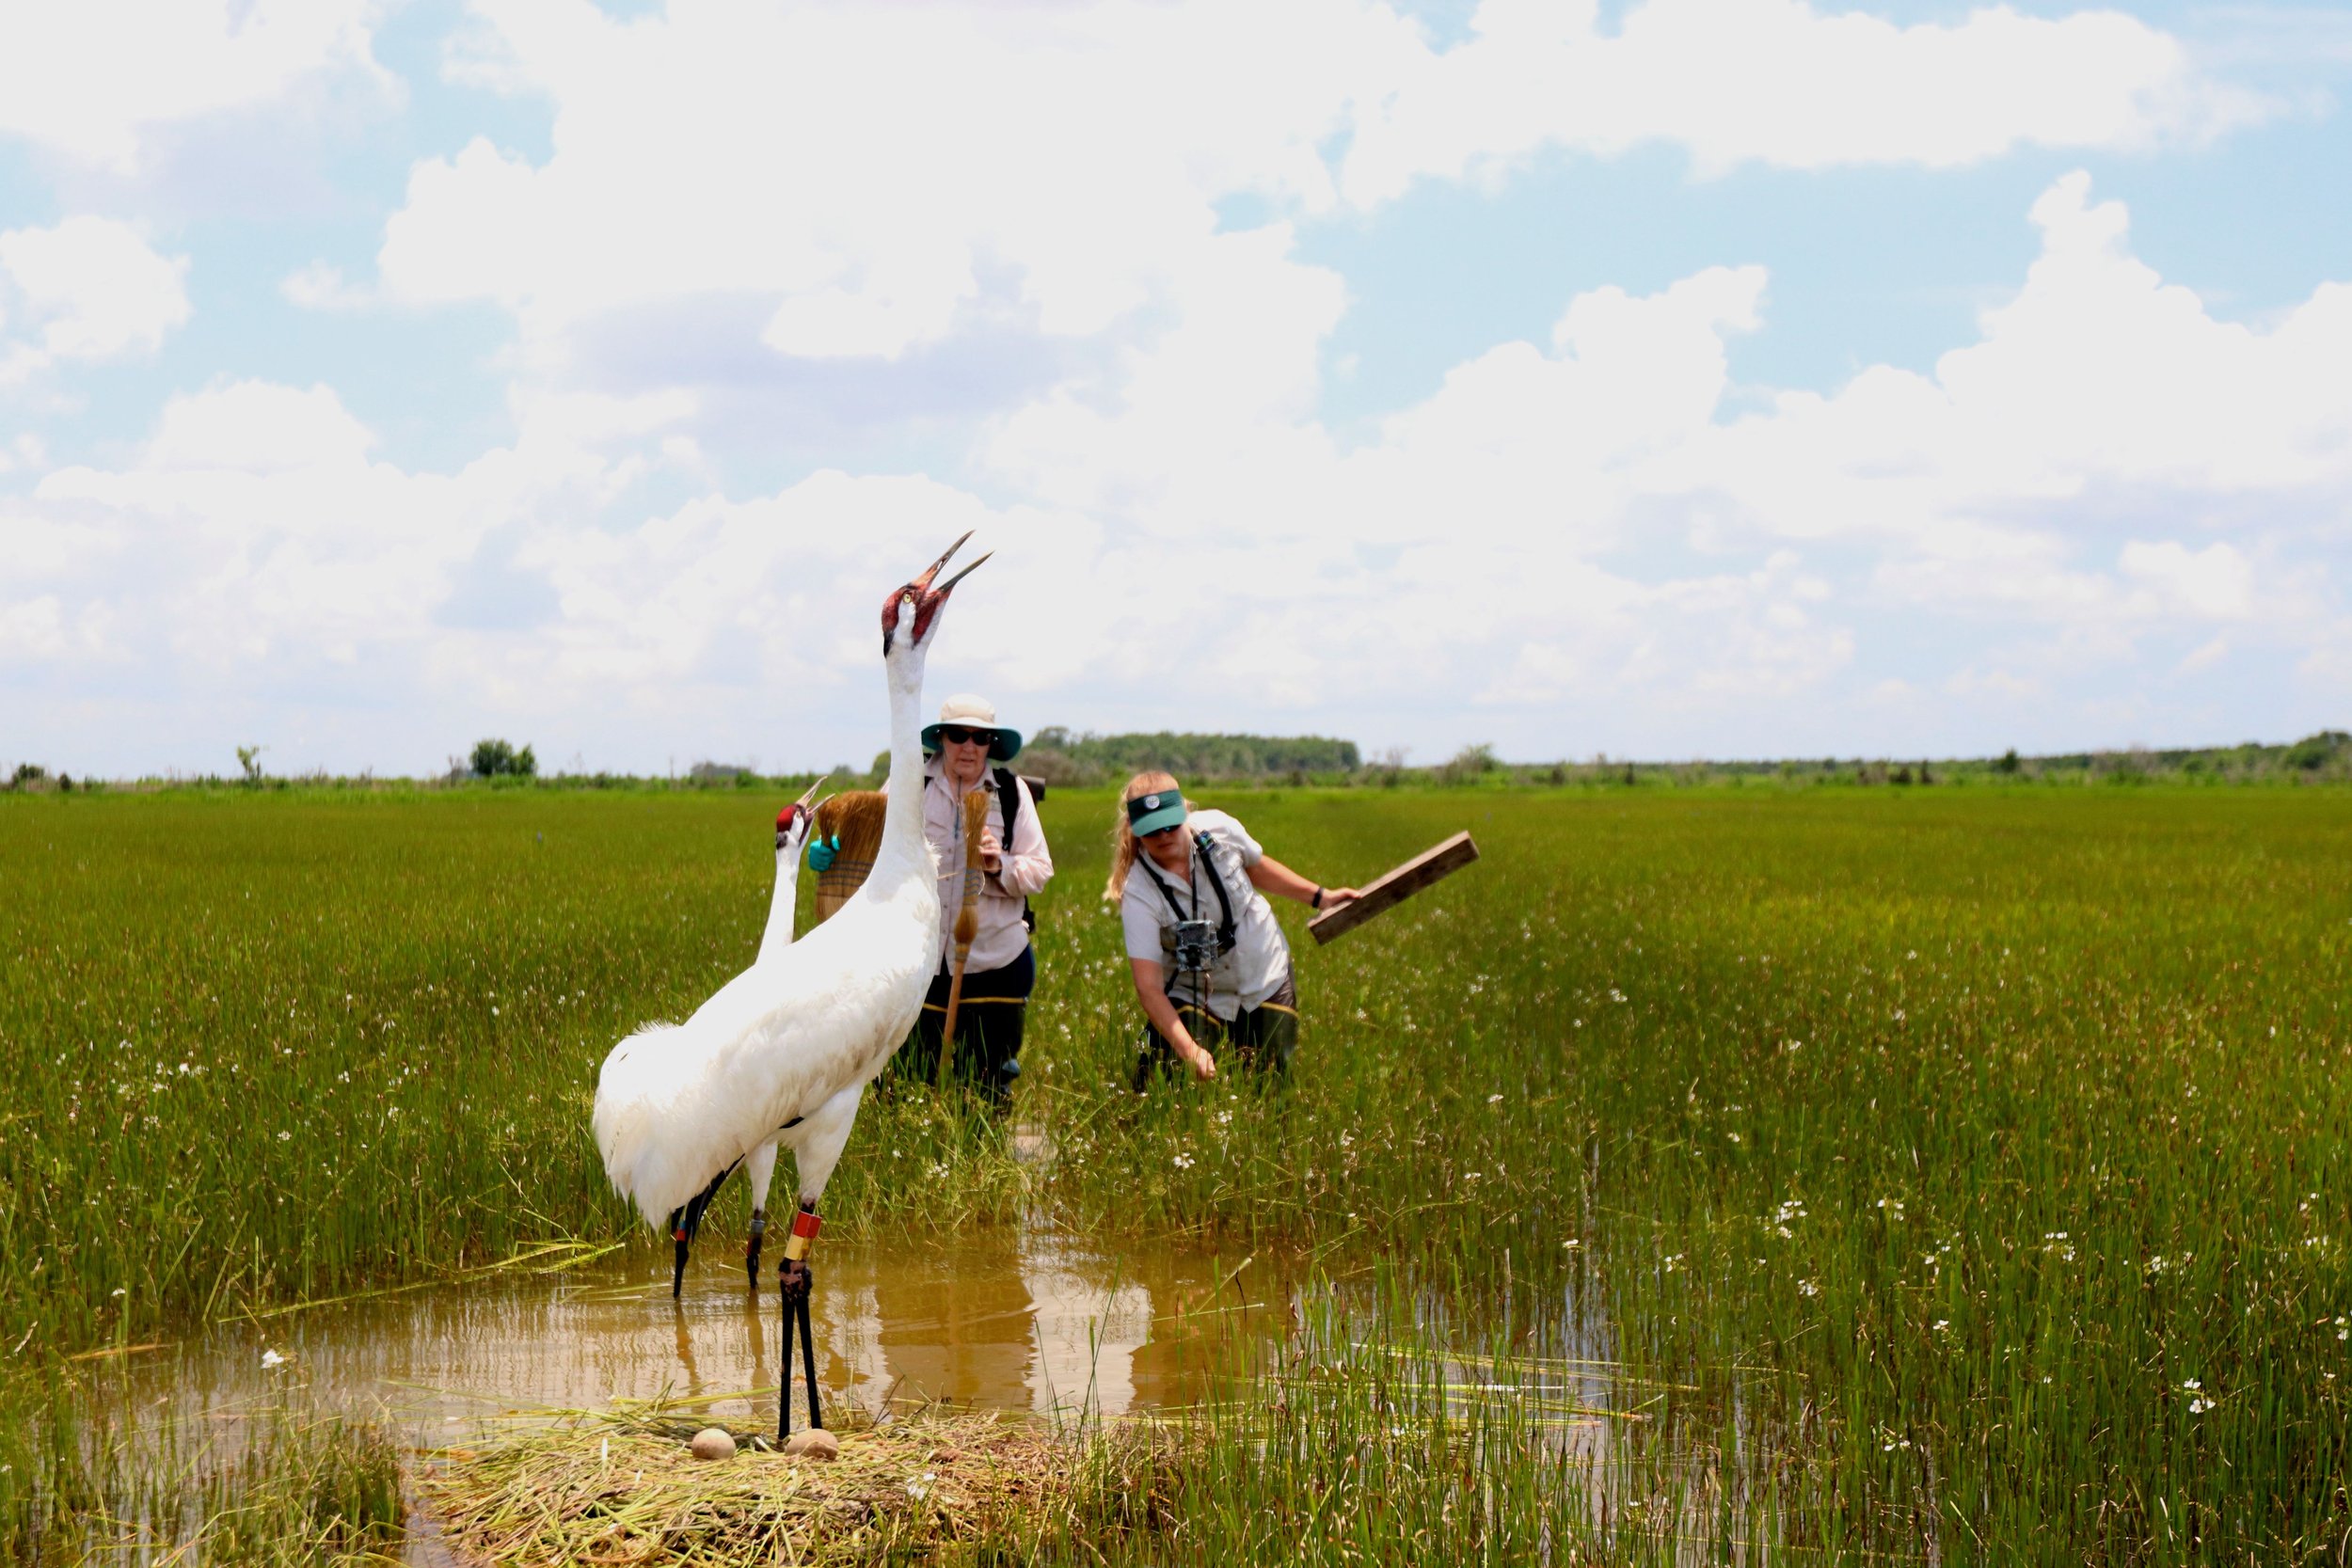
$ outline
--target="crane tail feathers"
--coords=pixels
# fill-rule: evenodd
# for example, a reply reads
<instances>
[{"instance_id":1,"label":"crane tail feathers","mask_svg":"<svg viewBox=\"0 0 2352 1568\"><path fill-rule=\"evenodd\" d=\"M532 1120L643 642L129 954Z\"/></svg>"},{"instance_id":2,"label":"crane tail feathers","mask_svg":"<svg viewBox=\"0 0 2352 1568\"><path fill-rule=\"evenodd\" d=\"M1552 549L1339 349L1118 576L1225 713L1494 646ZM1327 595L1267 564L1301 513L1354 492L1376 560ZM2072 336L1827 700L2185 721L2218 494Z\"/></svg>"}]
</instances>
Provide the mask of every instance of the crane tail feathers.
<instances>
[{"instance_id":1,"label":"crane tail feathers","mask_svg":"<svg viewBox=\"0 0 2352 1568\"><path fill-rule=\"evenodd\" d=\"M608 1055L599 1073L593 1116L593 1129L607 1176L617 1192L637 1204L649 1225L658 1229L683 1199L675 1195L700 1190L709 1173L693 1174L686 1168L700 1152L679 1124L675 1063L683 1027L670 1022L644 1025L619 1042Z\"/></svg>"}]
</instances>

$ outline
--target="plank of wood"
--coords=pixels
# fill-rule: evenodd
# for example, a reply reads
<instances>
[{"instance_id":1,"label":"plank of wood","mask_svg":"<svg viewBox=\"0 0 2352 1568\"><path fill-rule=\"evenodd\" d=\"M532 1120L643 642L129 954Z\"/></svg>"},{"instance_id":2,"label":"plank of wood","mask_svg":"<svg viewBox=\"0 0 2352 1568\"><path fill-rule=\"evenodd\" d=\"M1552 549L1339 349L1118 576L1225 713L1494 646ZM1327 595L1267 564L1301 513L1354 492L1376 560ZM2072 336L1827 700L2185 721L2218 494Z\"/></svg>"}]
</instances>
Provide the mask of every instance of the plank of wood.
<instances>
[{"instance_id":1,"label":"plank of wood","mask_svg":"<svg viewBox=\"0 0 2352 1568\"><path fill-rule=\"evenodd\" d=\"M1366 923L1413 895L1479 859L1479 852L1467 830L1454 835L1389 872L1362 889L1361 898L1326 911L1310 920L1307 929L1321 945Z\"/></svg>"}]
</instances>

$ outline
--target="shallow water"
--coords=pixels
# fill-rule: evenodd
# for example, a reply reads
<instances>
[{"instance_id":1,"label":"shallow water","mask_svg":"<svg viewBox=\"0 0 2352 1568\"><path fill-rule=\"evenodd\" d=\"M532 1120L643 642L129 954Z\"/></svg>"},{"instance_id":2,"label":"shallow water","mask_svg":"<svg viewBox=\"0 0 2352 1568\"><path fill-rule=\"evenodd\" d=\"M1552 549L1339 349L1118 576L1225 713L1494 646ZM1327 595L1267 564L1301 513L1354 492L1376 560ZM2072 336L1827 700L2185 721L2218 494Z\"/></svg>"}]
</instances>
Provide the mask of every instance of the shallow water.
<instances>
[{"instance_id":1,"label":"shallow water","mask_svg":"<svg viewBox=\"0 0 2352 1568\"><path fill-rule=\"evenodd\" d=\"M714 1418L743 1427L773 1420L780 1324L772 1239L759 1295L750 1293L737 1239L706 1232L678 1301L672 1302L668 1258L643 1252L548 1275L515 1271L252 1321L223 1323L179 1345L89 1364L85 1373L95 1406L116 1419L151 1420L163 1413L216 1421L291 1405L373 1417L423 1444L480 1419L663 1397L707 1400ZM1047 1233L1008 1227L961 1236L943 1247L826 1239L816 1248L813 1315L827 1416L893 1401L933 1399L1009 1412L1115 1415L1194 1402L1208 1386L1210 1346L1279 1334L1293 1321L1289 1281L1275 1263L1163 1242L1114 1250L1078 1247Z\"/></svg>"}]
</instances>

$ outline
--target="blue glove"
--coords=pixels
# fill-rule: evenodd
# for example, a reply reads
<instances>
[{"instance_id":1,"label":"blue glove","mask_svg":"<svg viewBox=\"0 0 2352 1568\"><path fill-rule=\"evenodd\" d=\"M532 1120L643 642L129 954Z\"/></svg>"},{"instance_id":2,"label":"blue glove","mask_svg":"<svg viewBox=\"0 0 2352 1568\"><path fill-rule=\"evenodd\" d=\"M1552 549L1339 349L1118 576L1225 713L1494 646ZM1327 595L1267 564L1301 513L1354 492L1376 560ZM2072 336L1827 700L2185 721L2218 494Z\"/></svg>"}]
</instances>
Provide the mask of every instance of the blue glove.
<instances>
[{"instance_id":1,"label":"blue glove","mask_svg":"<svg viewBox=\"0 0 2352 1568\"><path fill-rule=\"evenodd\" d=\"M821 835L813 838L805 849L805 860L811 870L821 873L832 866L840 847L839 834L835 833L829 844Z\"/></svg>"}]
</instances>

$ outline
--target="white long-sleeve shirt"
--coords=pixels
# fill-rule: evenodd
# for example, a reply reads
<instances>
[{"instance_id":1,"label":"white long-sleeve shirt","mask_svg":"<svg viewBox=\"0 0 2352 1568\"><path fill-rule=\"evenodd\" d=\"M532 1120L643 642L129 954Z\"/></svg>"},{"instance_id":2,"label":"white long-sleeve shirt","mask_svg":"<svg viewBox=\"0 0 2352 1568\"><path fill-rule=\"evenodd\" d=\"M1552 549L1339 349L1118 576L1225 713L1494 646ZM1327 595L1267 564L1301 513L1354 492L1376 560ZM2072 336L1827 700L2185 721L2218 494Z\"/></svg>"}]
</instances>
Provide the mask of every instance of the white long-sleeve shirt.
<instances>
[{"instance_id":1,"label":"white long-sleeve shirt","mask_svg":"<svg viewBox=\"0 0 2352 1568\"><path fill-rule=\"evenodd\" d=\"M977 930L967 962L968 974L998 969L1018 959L1030 936L1021 915L1025 898L1042 890L1055 871L1035 802L1016 776L1013 786L1022 793L1011 843L1004 843L1004 816L993 767L983 773L980 785L990 796L985 825L1002 843L999 871L983 875L977 911ZM929 758L925 770L924 820L926 836L939 862L942 965L952 970L954 959L954 925L961 905L965 849L962 834L961 792L946 779L942 758Z\"/></svg>"}]
</instances>

